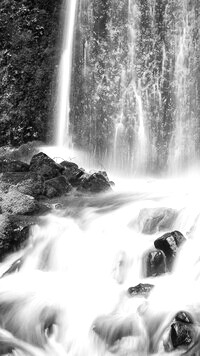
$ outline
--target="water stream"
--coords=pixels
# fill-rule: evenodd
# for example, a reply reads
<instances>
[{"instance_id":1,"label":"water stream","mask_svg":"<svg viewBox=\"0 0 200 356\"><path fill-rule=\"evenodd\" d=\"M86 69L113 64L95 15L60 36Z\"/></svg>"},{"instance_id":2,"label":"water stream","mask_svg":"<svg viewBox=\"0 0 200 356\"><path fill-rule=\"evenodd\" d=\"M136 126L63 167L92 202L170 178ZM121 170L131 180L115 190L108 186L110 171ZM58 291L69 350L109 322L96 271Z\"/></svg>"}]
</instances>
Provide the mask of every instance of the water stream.
<instances>
[{"instance_id":1,"label":"water stream","mask_svg":"<svg viewBox=\"0 0 200 356\"><path fill-rule=\"evenodd\" d=\"M63 46L59 79L56 146L41 149L58 161L67 159L87 168L107 168L111 179L117 183L111 192L90 196L77 194L61 197L60 208L53 207L51 214L41 218L39 223L32 228L27 246L22 250L8 257L0 266L0 354L10 356L115 356L181 355L200 356L200 243L199 168L180 175L176 173L198 159L199 126L198 122L199 104L199 87L197 82L199 30L197 24L199 18L197 2L165 0L130 0L117 6L114 0L99 2L68 0L66 4ZM148 254L157 252L153 242L165 232L180 231L187 241L178 249L173 265L169 269L167 258L163 257L163 273L156 276L148 272ZM130 291L141 283L154 286L149 295L141 294L133 295ZM115 170L122 173L131 173L128 179L111 176ZM78 65L76 53L72 64L72 53L74 38L78 49ZM152 178L151 171L160 173L163 178ZM9 268L13 270L16 263L19 271L8 274ZM184 311L187 321L180 321ZM70 148L72 139L76 149ZM195 48L194 58L190 55ZM77 38L81 41L78 47ZM165 177L166 171L171 174Z\"/></svg>"},{"instance_id":2,"label":"water stream","mask_svg":"<svg viewBox=\"0 0 200 356\"><path fill-rule=\"evenodd\" d=\"M188 177L168 180L160 179L116 180L116 186L113 192L90 197L73 196L75 197L62 199L62 208L41 219L40 223L32 228L28 246L15 256L11 256L1 266L1 274L5 273L11 263L16 259L21 260L20 271L0 278L0 303L1 327L12 333L4 336L5 330L0 330L0 347L16 348L12 355L66 355L75 356L142 355L161 355L165 354L181 355L198 341L200 316L199 309L200 286L199 282L200 274L199 244L200 224L199 194L196 188L198 184L198 175L193 175L192 180ZM146 277L146 257L148 252L155 250L154 240L165 233L174 230L180 230L188 240L179 251L172 271L156 277ZM185 346L173 347L170 328L176 314L182 310L188 313L194 322L191 326L192 342ZM144 231L146 222L151 218L152 209L166 211L165 224L156 224L151 231ZM129 289L140 283L149 283L155 286L148 298L144 296L130 296ZM171 208L175 213L173 219L168 219L167 209ZM22 339L26 346L20 344Z\"/></svg>"}]
</instances>

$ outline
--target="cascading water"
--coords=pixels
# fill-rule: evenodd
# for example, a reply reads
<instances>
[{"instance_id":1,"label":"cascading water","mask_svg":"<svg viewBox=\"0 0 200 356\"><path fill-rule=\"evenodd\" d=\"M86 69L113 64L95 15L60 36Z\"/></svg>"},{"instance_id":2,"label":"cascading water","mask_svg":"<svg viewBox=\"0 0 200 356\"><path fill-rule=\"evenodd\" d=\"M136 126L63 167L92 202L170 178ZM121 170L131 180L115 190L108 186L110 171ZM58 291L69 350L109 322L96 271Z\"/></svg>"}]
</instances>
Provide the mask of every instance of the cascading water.
<instances>
[{"instance_id":1,"label":"cascading water","mask_svg":"<svg viewBox=\"0 0 200 356\"><path fill-rule=\"evenodd\" d=\"M57 208L54 200L51 214L41 218L39 223L32 228L27 246L0 264L0 354L21 356L123 356L200 355L200 259L199 255L200 213L199 174L165 179L148 178L147 172L154 170L163 171L166 165L173 171L182 166L193 156L198 157L197 145L199 138L198 124L199 102L199 83L195 77L198 73L199 29L197 25L199 17L199 1L149 0L118 1L118 7L115 0L96 1L82 1L68 0L66 9L65 36L60 74L59 113L57 146L64 147L67 132L69 141L69 114L70 90L73 90L70 120L70 125L76 145L89 151L101 163L125 171L142 173L144 177L139 179L121 180L113 178L116 184L112 191L92 196L74 192L61 198L61 203ZM76 35L77 40L73 75L71 80L71 65L74 22L77 16ZM158 249L155 241L169 231L167 249ZM57 156L56 148L52 147L51 156Z\"/></svg>"},{"instance_id":2,"label":"cascading water","mask_svg":"<svg viewBox=\"0 0 200 356\"><path fill-rule=\"evenodd\" d=\"M70 103L70 93L72 66L73 44L73 38L76 14L77 0L69 0L64 2L64 25L63 38L61 58L59 69L58 86L57 101L56 120L57 129L56 138L56 145L59 147L70 146L71 140L69 132Z\"/></svg>"},{"instance_id":3,"label":"cascading water","mask_svg":"<svg viewBox=\"0 0 200 356\"><path fill-rule=\"evenodd\" d=\"M0 294L0 354L21 356L83 356L140 355L200 355L193 350L199 350L200 296L199 234L200 230L200 211L195 202L197 193L193 188L194 182L198 183L198 177L193 177L193 186L187 178L172 180L135 180L126 182L126 192L119 180L116 191L94 197L77 196L73 201L67 197L62 200L63 207L42 218L40 224L33 227L27 247L16 255L12 255L1 265ZM179 248L172 271L168 272L165 262L161 274L157 276L148 274L148 255L151 251L155 253L154 241L165 232L179 230L188 238L185 244ZM150 293L149 297L143 292L132 292L141 283L146 284ZM189 318L190 322L177 321L180 311L186 313L178 318ZM175 334L180 331L175 327L183 327L183 334ZM19 271L14 274L15 263ZM12 271L6 272L10 264ZM183 192L183 186L188 188Z\"/></svg>"},{"instance_id":4,"label":"cascading water","mask_svg":"<svg viewBox=\"0 0 200 356\"><path fill-rule=\"evenodd\" d=\"M200 110L199 63L200 34L199 25L199 1L149 0L144 1L140 0L121 1L117 8L115 1L108 0L103 2L95 2L84 1L84 5L79 4L79 23L77 24L76 37L80 45L75 56L75 71L73 79L73 105L71 121L75 146L87 151L107 168L141 174L164 171L172 172L181 170L195 163L199 158L199 142L200 138L199 121ZM119 130L119 123L124 126L123 135L116 141L117 134Z\"/></svg>"}]
</instances>

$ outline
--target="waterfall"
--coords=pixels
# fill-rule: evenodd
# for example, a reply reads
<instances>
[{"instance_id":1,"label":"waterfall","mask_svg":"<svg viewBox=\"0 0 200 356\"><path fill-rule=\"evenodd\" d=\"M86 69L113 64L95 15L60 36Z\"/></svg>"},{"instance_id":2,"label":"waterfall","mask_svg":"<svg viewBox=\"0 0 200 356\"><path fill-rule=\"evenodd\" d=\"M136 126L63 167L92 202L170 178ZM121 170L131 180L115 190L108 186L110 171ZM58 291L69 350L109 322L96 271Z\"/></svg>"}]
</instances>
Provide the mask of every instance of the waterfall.
<instances>
[{"instance_id":1,"label":"waterfall","mask_svg":"<svg viewBox=\"0 0 200 356\"><path fill-rule=\"evenodd\" d=\"M200 138L199 119L200 110L199 95L200 91L199 80L199 50L200 46L199 11L199 4L196 0L192 2L168 0L131 0L121 3L117 8L114 0L108 0L102 3L85 1L83 5L79 5L79 15L76 29L77 51L75 55L73 83L73 103L71 121L73 138L75 146L88 152L88 156L95 158L107 168L129 173L135 173L178 172L194 164L199 158L199 142ZM123 123L123 134L119 141L115 141L119 127L119 123Z\"/></svg>"},{"instance_id":2,"label":"waterfall","mask_svg":"<svg viewBox=\"0 0 200 356\"><path fill-rule=\"evenodd\" d=\"M70 146L70 142L71 140L69 132L70 105L70 101L72 66L73 44L75 20L76 16L77 0L64 0L64 25L62 45L60 65L59 66L58 90L57 97L56 123L57 126L56 139L56 145L60 147L65 146Z\"/></svg>"},{"instance_id":3,"label":"waterfall","mask_svg":"<svg viewBox=\"0 0 200 356\"><path fill-rule=\"evenodd\" d=\"M151 177L150 173L178 172L199 159L200 71L200 38L199 29L200 11L199 0L92 0L67 0L65 4L65 19L62 55L60 66L58 98L57 132L56 147L51 147L51 155L77 162L77 156L68 157L70 142L73 137L73 145L94 164L108 167L112 171L114 184L108 192L92 193L90 189L97 178L105 179L106 173L88 174L71 162L64 162L56 178L53 162L45 158L42 177L34 187L35 194L32 198L37 214L39 208L49 210L45 216L28 219L27 215L6 217L11 226L2 221L1 251L18 217L21 224L32 223L27 243L0 262L0 355L31 356L163 356L200 355L200 213L199 170L173 177ZM30 172L19 173L5 172L11 183L2 182L3 195L17 192L25 198L32 190ZM54 198L37 197L38 191L44 193L48 187ZM129 175L129 179L114 176L115 171ZM84 184L84 193L78 189L80 182ZM73 40L76 44L75 53L72 57ZM2 212L6 205L4 196L2 202ZM13 186L15 179L19 183Z\"/></svg>"}]
</instances>

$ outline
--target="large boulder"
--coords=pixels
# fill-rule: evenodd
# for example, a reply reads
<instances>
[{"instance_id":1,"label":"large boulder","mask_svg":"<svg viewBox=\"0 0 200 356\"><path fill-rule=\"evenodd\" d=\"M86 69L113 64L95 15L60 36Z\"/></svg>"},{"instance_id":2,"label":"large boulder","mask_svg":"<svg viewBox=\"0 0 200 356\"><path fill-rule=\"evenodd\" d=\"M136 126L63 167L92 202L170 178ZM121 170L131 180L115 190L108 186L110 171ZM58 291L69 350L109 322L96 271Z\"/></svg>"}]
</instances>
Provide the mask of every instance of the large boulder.
<instances>
[{"instance_id":1,"label":"large boulder","mask_svg":"<svg viewBox=\"0 0 200 356\"><path fill-rule=\"evenodd\" d=\"M154 277L158 276L167 272L166 262L166 258L162 250L153 250L153 251L149 251L145 257L145 262L144 260L145 268L145 277Z\"/></svg>"},{"instance_id":2,"label":"large boulder","mask_svg":"<svg viewBox=\"0 0 200 356\"><path fill-rule=\"evenodd\" d=\"M0 173L11 172L28 172L29 170L29 165L23 162L16 160L12 160L5 158L4 159L0 159Z\"/></svg>"},{"instance_id":3,"label":"large boulder","mask_svg":"<svg viewBox=\"0 0 200 356\"><path fill-rule=\"evenodd\" d=\"M171 326L171 332L170 330L172 344L175 349L180 346L188 346L192 343L193 339L193 333L190 325L181 323L182 322L174 322Z\"/></svg>"},{"instance_id":4,"label":"large boulder","mask_svg":"<svg viewBox=\"0 0 200 356\"><path fill-rule=\"evenodd\" d=\"M42 152L40 152L32 157L30 164L30 171L38 174L41 176L46 180L57 177L63 173L65 169L64 167L58 164L52 159Z\"/></svg>"},{"instance_id":5,"label":"large boulder","mask_svg":"<svg viewBox=\"0 0 200 356\"><path fill-rule=\"evenodd\" d=\"M174 222L177 217L178 213L176 210L169 208L162 207L160 208L145 208L140 211L138 218L138 223L140 231L145 234L152 234L158 231L169 229L171 228Z\"/></svg>"},{"instance_id":6,"label":"large boulder","mask_svg":"<svg viewBox=\"0 0 200 356\"><path fill-rule=\"evenodd\" d=\"M101 172L96 172L98 173L89 174L85 174L81 176L80 183L77 188L79 191L93 193L98 193L106 191L111 190L111 186L109 182Z\"/></svg>"},{"instance_id":7,"label":"large boulder","mask_svg":"<svg viewBox=\"0 0 200 356\"><path fill-rule=\"evenodd\" d=\"M44 195L48 197L48 198L52 198L61 196L69 192L72 188L72 186L67 181L65 177L63 176L59 176L46 181L45 180L44 189Z\"/></svg>"},{"instance_id":8,"label":"large boulder","mask_svg":"<svg viewBox=\"0 0 200 356\"><path fill-rule=\"evenodd\" d=\"M41 196L44 195L44 178L36 173L28 173L30 174L26 174L23 178L22 181L18 182L16 185L17 190L22 193L28 195L32 196L36 198Z\"/></svg>"},{"instance_id":9,"label":"large boulder","mask_svg":"<svg viewBox=\"0 0 200 356\"><path fill-rule=\"evenodd\" d=\"M3 195L2 200L0 203L1 207L2 213L6 213L16 215L27 215L32 214L38 212L40 208L39 205L32 196L23 194L16 189L16 187L11 187L8 192Z\"/></svg>"},{"instance_id":10,"label":"large boulder","mask_svg":"<svg viewBox=\"0 0 200 356\"><path fill-rule=\"evenodd\" d=\"M19 192L36 197L43 195L44 191L44 178L36 173L32 172L22 173L24 172L15 173L17 172L9 172L7 173L3 173L0 178L2 183L6 186L15 186Z\"/></svg>"},{"instance_id":11,"label":"large boulder","mask_svg":"<svg viewBox=\"0 0 200 356\"><path fill-rule=\"evenodd\" d=\"M29 236L29 226L23 224L19 222L13 222L8 215L0 215L0 261L2 261L5 256L10 253L16 251L22 247L26 242Z\"/></svg>"},{"instance_id":12,"label":"large boulder","mask_svg":"<svg viewBox=\"0 0 200 356\"><path fill-rule=\"evenodd\" d=\"M154 246L158 249L163 251L166 257L167 267L168 265L168 267L170 271L172 266L178 250L179 248L186 240L182 233L178 231L172 231L174 232L167 233L162 236L158 238L154 241Z\"/></svg>"}]
</instances>

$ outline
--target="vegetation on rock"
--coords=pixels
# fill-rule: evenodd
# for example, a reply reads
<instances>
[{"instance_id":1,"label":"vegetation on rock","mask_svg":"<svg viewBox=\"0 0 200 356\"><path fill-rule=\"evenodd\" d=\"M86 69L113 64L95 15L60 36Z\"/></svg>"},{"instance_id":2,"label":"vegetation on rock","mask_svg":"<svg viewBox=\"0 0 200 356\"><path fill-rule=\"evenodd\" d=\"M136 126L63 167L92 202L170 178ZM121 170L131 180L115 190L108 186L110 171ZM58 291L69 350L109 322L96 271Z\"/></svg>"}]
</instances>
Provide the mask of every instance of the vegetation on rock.
<instances>
[{"instance_id":1,"label":"vegetation on rock","mask_svg":"<svg viewBox=\"0 0 200 356\"><path fill-rule=\"evenodd\" d=\"M1 35L0 56L0 79L1 83L0 94L0 146L10 144L16 146L32 140L46 140L48 135L47 128L49 125L50 112L52 112L53 102L53 97L58 60L59 60L58 45L59 33L60 29L59 18L60 9L62 1L44 0L2 0L0 11L0 31Z\"/></svg>"}]
</instances>

